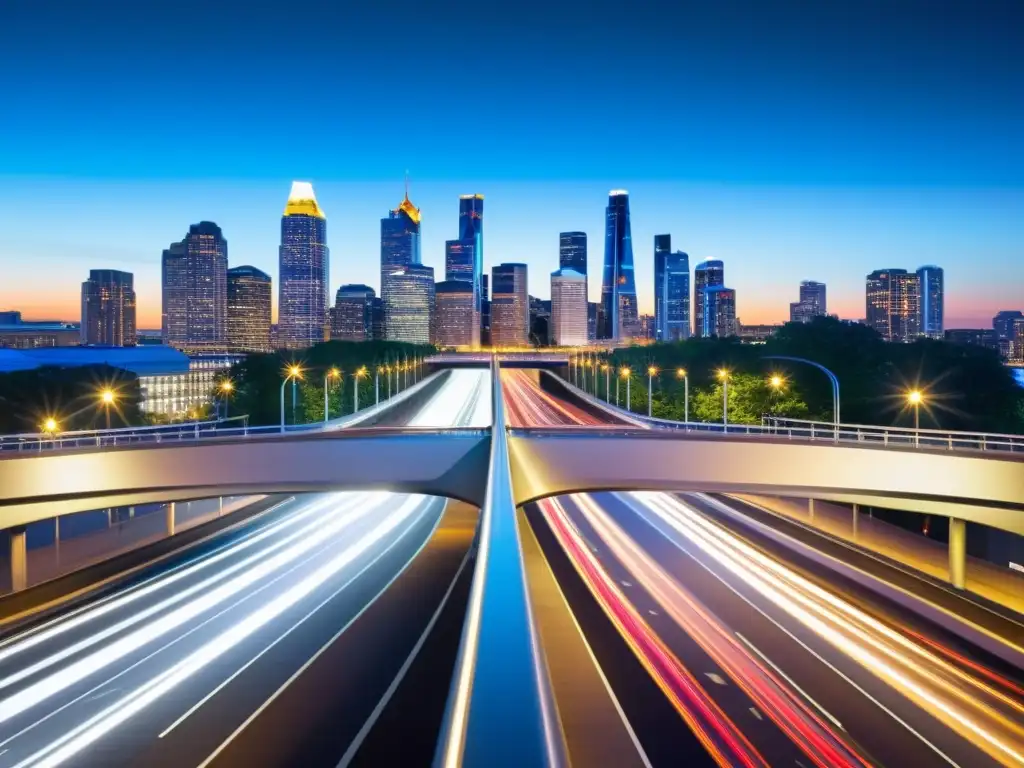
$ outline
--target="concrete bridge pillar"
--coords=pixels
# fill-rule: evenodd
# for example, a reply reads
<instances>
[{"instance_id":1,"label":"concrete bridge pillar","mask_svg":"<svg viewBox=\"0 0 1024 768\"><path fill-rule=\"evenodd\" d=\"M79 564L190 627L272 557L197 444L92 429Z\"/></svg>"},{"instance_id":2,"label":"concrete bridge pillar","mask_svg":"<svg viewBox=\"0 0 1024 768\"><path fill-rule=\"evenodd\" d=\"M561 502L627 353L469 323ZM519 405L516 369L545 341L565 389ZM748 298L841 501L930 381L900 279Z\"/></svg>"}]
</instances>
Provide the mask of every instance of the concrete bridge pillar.
<instances>
[{"instance_id":1,"label":"concrete bridge pillar","mask_svg":"<svg viewBox=\"0 0 1024 768\"><path fill-rule=\"evenodd\" d=\"M224 497L218 497L218 516L222 516L223 514L224 501Z\"/></svg>"},{"instance_id":2,"label":"concrete bridge pillar","mask_svg":"<svg viewBox=\"0 0 1024 768\"><path fill-rule=\"evenodd\" d=\"M859 511L858 504L854 503L852 506L852 536L855 541L858 537L859 517Z\"/></svg>"},{"instance_id":3,"label":"concrete bridge pillar","mask_svg":"<svg viewBox=\"0 0 1024 768\"><path fill-rule=\"evenodd\" d=\"M169 502L166 507L166 534L169 536L173 536L175 532L176 502Z\"/></svg>"},{"instance_id":4,"label":"concrete bridge pillar","mask_svg":"<svg viewBox=\"0 0 1024 768\"><path fill-rule=\"evenodd\" d=\"M27 572L26 526L20 526L10 529L10 546L9 559L12 591L17 592L25 589L28 583Z\"/></svg>"},{"instance_id":5,"label":"concrete bridge pillar","mask_svg":"<svg viewBox=\"0 0 1024 768\"><path fill-rule=\"evenodd\" d=\"M965 589L966 585L966 524L964 520L950 517L949 526L949 576L951 584L958 589Z\"/></svg>"},{"instance_id":6,"label":"concrete bridge pillar","mask_svg":"<svg viewBox=\"0 0 1024 768\"><path fill-rule=\"evenodd\" d=\"M808 501L808 509L809 517L812 522L814 521L815 512L814 503L814 498L810 498Z\"/></svg>"}]
</instances>

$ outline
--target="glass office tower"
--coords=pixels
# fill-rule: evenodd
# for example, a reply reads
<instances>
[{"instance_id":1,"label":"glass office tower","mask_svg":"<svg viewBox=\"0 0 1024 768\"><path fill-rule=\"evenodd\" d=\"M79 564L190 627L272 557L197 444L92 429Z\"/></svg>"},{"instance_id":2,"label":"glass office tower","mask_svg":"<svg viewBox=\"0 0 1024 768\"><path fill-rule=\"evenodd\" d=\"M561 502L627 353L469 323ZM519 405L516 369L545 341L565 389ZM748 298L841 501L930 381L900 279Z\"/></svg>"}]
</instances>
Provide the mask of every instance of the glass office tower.
<instances>
[{"instance_id":1,"label":"glass office tower","mask_svg":"<svg viewBox=\"0 0 1024 768\"><path fill-rule=\"evenodd\" d=\"M524 346L528 343L529 331L529 305L527 275L527 265L518 263L507 263L492 267L491 284L491 344L495 347L515 347Z\"/></svg>"},{"instance_id":2,"label":"glass office tower","mask_svg":"<svg viewBox=\"0 0 1024 768\"><path fill-rule=\"evenodd\" d=\"M707 260L697 265L694 271L694 299L695 305L693 310L694 330L694 335L698 337L704 336L705 325L703 293L706 288L724 286L724 263L720 260Z\"/></svg>"},{"instance_id":3,"label":"glass office tower","mask_svg":"<svg viewBox=\"0 0 1024 768\"><path fill-rule=\"evenodd\" d=\"M163 343L185 350L194 351L224 350L227 344L227 243L220 228L213 222L203 221L190 227L185 239L164 251L162 263L163 301Z\"/></svg>"},{"instance_id":4,"label":"glass office tower","mask_svg":"<svg viewBox=\"0 0 1024 768\"><path fill-rule=\"evenodd\" d=\"M281 346L288 348L305 348L325 340L328 330L328 307L329 252L326 242L326 218L317 201L311 183L295 181L292 186L281 222L281 229L278 322L278 339Z\"/></svg>"},{"instance_id":5,"label":"glass office tower","mask_svg":"<svg viewBox=\"0 0 1024 768\"><path fill-rule=\"evenodd\" d=\"M605 249L602 290L602 300L604 323L602 338L614 341L626 341L640 335L631 235L628 192L624 190L612 190L609 194L609 201L606 211L606 226Z\"/></svg>"},{"instance_id":6,"label":"glass office tower","mask_svg":"<svg viewBox=\"0 0 1024 768\"><path fill-rule=\"evenodd\" d=\"M255 267L244 265L227 270L227 339L229 349L236 351L269 351L271 347L270 340L272 287L270 276Z\"/></svg>"},{"instance_id":7,"label":"glass office tower","mask_svg":"<svg viewBox=\"0 0 1024 768\"><path fill-rule=\"evenodd\" d=\"M583 232L564 232L559 234L559 265L561 269L570 269L585 276L588 274L587 265L588 254L587 235Z\"/></svg>"},{"instance_id":8,"label":"glass office tower","mask_svg":"<svg viewBox=\"0 0 1024 768\"><path fill-rule=\"evenodd\" d=\"M433 317L435 301L435 285L433 268L419 264L414 264L395 271L389 275L389 290L384 302L386 321L386 331L388 340L427 344L432 340Z\"/></svg>"},{"instance_id":9,"label":"glass office tower","mask_svg":"<svg viewBox=\"0 0 1024 768\"><path fill-rule=\"evenodd\" d=\"M336 293L335 305L331 312L331 340L364 341L373 339L374 308L376 303L376 294L372 287L361 284L348 284L340 286Z\"/></svg>"},{"instance_id":10,"label":"glass office tower","mask_svg":"<svg viewBox=\"0 0 1024 768\"><path fill-rule=\"evenodd\" d=\"M916 273L919 281L921 318L919 330L921 335L935 339L942 339L944 335L944 273L942 268L932 265L919 267Z\"/></svg>"},{"instance_id":11,"label":"glass office tower","mask_svg":"<svg viewBox=\"0 0 1024 768\"><path fill-rule=\"evenodd\" d=\"M702 315L702 336L707 338L714 337L725 338L736 336L738 332L736 317L736 295L734 290L723 286L710 286L704 288L701 293Z\"/></svg>"},{"instance_id":12,"label":"glass office tower","mask_svg":"<svg viewBox=\"0 0 1024 768\"><path fill-rule=\"evenodd\" d=\"M472 281L474 288L474 303L477 316L481 313L483 262L483 224L484 196L480 194L460 195L459 218L459 241L473 243L472 257L473 261Z\"/></svg>"},{"instance_id":13,"label":"glass office tower","mask_svg":"<svg viewBox=\"0 0 1024 768\"><path fill-rule=\"evenodd\" d=\"M384 310L383 324L385 337L389 339L394 338L388 328L388 294L391 289L392 276L409 267L421 264L420 231L422 218L420 210L409 200L407 184L404 200L381 221L381 250L380 259L381 281L381 299Z\"/></svg>"},{"instance_id":14,"label":"glass office tower","mask_svg":"<svg viewBox=\"0 0 1024 768\"><path fill-rule=\"evenodd\" d=\"M134 291L132 273L115 270L90 270L89 279L82 284L81 301L81 343L87 345L116 346L136 346L136 296Z\"/></svg>"}]
</instances>

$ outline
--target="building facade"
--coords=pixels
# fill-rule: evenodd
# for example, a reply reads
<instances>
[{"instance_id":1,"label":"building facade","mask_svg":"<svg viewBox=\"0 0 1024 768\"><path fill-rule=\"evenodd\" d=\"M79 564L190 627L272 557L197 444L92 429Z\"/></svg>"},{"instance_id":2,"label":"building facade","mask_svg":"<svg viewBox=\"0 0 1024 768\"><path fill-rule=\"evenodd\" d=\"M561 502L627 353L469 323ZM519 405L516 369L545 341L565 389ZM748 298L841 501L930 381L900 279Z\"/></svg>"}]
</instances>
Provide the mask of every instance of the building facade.
<instances>
[{"instance_id":1,"label":"building facade","mask_svg":"<svg viewBox=\"0 0 1024 768\"><path fill-rule=\"evenodd\" d=\"M569 267L563 267L551 274L551 315L549 329L551 343L557 346L582 346L588 344L588 317L587 280L585 275Z\"/></svg>"},{"instance_id":2,"label":"building facade","mask_svg":"<svg viewBox=\"0 0 1024 768\"><path fill-rule=\"evenodd\" d=\"M559 234L559 269L571 269L587 278L588 272L587 266L588 256L587 234L583 232L564 232Z\"/></svg>"},{"instance_id":3,"label":"building facade","mask_svg":"<svg viewBox=\"0 0 1024 768\"><path fill-rule=\"evenodd\" d=\"M387 340L426 344L431 343L434 318L435 296L434 268L415 263L389 274L388 293L384 303Z\"/></svg>"},{"instance_id":4,"label":"building facade","mask_svg":"<svg viewBox=\"0 0 1024 768\"><path fill-rule=\"evenodd\" d=\"M420 236L422 216L420 210L410 201L407 184L405 194L400 204L381 220L381 248L380 252L381 288L380 298L383 309L383 326L384 338L393 338L389 331L388 298L392 283L392 276L403 272L406 268L421 265L421 240Z\"/></svg>"},{"instance_id":5,"label":"building facade","mask_svg":"<svg viewBox=\"0 0 1024 768\"><path fill-rule=\"evenodd\" d=\"M998 312L993 318L992 324L997 348L1001 356L1005 359L1010 358L1011 347L1015 334L1015 321L1024 317L1024 312L1017 310L1004 310Z\"/></svg>"},{"instance_id":6,"label":"building facade","mask_svg":"<svg viewBox=\"0 0 1024 768\"><path fill-rule=\"evenodd\" d=\"M920 322L919 331L922 336L935 339L942 339L944 335L944 273L942 268L932 265L927 265L919 268L916 274L919 286L920 304Z\"/></svg>"},{"instance_id":7,"label":"building facade","mask_svg":"<svg viewBox=\"0 0 1024 768\"><path fill-rule=\"evenodd\" d=\"M377 303L376 293L372 287L361 284L346 284L337 289L334 307L331 311L331 331L330 336L332 340L355 341L366 341L374 338L374 310Z\"/></svg>"},{"instance_id":8,"label":"building facade","mask_svg":"<svg viewBox=\"0 0 1024 768\"><path fill-rule=\"evenodd\" d=\"M124 347L136 345L136 297L133 286L133 277L131 273L115 270L90 270L89 279L82 283L81 304L81 344L89 345Z\"/></svg>"},{"instance_id":9,"label":"building facade","mask_svg":"<svg viewBox=\"0 0 1024 768\"><path fill-rule=\"evenodd\" d=\"M893 340L893 301L898 279L907 275L906 269L884 269L871 272L866 278L866 305L865 324L874 329L886 340Z\"/></svg>"},{"instance_id":10,"label":"building facade","mask_svg":"<svg viewBox=\"0 0 1024 768\"><path fill-rule=\"evenodd\" d=\"M281 222L281 242L279 250L279 271L278 334L281 347L293 349L307 348L324 340L328 329L328 306L329 250L326 243L326 217L318 203L311 183L295 181L292 186Z\"/></svg>"},{"instance_id":11,"label":"building facade","mask_svg":"<svg viewBox=\"0 0 1024 768\"><path fill-rule=\"evenodd\" d=\"M697 338L705 335L704 309L703 293L705 288L724 286L724 263L720 260L707 260L697 265L694 270L694 296L693 319L694 324L693 333Z\"/></svg>"},{"instance_id":12,"label":"building facade","mask_svg":"<svg viewBox=\"0 0 1024 768\"><path fill-rule=\"evenodd\" d=\"M459 197L459 240L464 243L472 243L472 282L474 290L474 299L475 311L478 317L481 313L483 264L484 253L483 230L484 196L480 194L466 194Z\"/></svg>"},{"instance_id":13,"label":"building facade","mask_svg":"<svg viewBox=\"0 0 1024 768\"><path fill-rule=\"evenodd\" d=\"M447 280L435 284L435 329L434 344L444 347L472 348L479 345L479 336L472 331L480 327L476 322L473 286L470 280Z\"/></svg>"},{"instance_id":14,"label":"building facade","mask_svg":"<svg viewBox=\"0 0 1024 768\"><path fill-rule=\"evenodd\" d=\"M162 335L165 345L188 351L223 351L227 344L227 243L220 228L213 222L203 221L191 226L183 241L172 245L162 253Z\"/></svg>"},{"instance_id":15,"label":"building facade","mask_svg":"<svg viewBox=\"0 0 1024 768\"><path fill-rule=\"evenodd\" d=\"M489 294L490 275L484 274L481 279L482 292L480 320L480 342L482 346L490 346L491 340L490 292Z\"/></svg>"},{"instance_id":16,"label":"building facade","mask_svg":"<svg viewBox=\"0 0 1024 768\"><path fill-rule=\"evenodd\" d=\"M264 352L272 349L270 336L271 324L272 285L270 275L252 266L244 265L227 270L227 346L231 351Z\"/></svg>"},{"instance_id":17,"label":"building facade","mask_svg":"<svg viewBox=\"0 0 1024 768\"><path fill-rule=\"evenodd\" d=\"M671 251L670 235L656 235L654 251L655 293L654 338L659 341L670 342L688 339L691 335L690 316L690 278L688 253Z\"/></svg>"},{"instance_id":18,"label":"building facade","mask_svg":"<svg viewBox=\"0 0 1024 768\"><path fill-rule=\"evenodd\" d=\"M917 274L904 273L895 276L891 283L890 316L891 341L906 343L913 341L921 335L921 285Z\"/></svg>"},{"instance_id":19,"label":"building facade","mask_svg":"<svg viewBox=\"0 0 1024 768\"><path fill-rule=\"evenodd\" d=\"M626 341L640 335L638 310L635 281L628 192L624 190L612 190L609 194L609 201L606 210L605 250L602 289L602 300L604 319L601 337L614 341Z\"/></svg>"},{"instance_id":20,"label":"building facade","mask_svg":"<svg viewBox=\"0 0 1024 768\"><path fill-rule=\"evenodd\" d=\"M495 347L507 347L524 346L528 343L529 333L529 313L527 273L527 264L507 263L493 267L491 277L491 345Z\"/></svg>"},{"instance_id":21,"label":"building facade","mask_svg":"<svg viewBox=\"0 0 1024 768\"><path fill-rule=\"evenodd\" d=\"M707 338L714 337L725 338L738 335L738 329L736 317L736 294L734 290L723 286L709 286L704 288L701 294L702 304L702 331L701 336Z\"/></svg>"}]
</instances>

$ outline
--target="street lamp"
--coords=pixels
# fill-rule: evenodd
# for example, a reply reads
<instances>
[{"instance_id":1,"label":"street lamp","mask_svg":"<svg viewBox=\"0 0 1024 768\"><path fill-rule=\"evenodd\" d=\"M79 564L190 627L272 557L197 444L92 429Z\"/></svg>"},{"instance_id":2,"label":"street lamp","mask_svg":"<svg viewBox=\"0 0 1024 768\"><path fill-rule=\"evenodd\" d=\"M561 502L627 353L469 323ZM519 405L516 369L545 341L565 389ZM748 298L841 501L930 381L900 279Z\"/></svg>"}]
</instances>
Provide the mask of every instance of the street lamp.
<instances>
[{"instance_id":1,"label":"street lamp","mask_svg":"<svg viewBox=\"0 0 1024 768\"><path fill-rule=\"evenodd\" d=\"M610 402L610 378L611 366L606 362L601 366L604 371L606 375L606 402Z\"/></svg>"},{"instance_id":2,"label":"street lamp","mask_svg":"<svg viewBox=\"0 0 1024 768\"><path fill-rule=\"evenodd\" d=\"M689 400L688 371L684 368L681 367L677 369L676 374L677 378L682 378L684 381L684 423L689 423L689 411L688 406Z\"/></svg>"},{"instance_id":3,"label":"street lamp","mask_svg":"<svg viewBox=\"0 0 1024 768\"><path fill-rule=\"evenodd\" d=\"M631 380L631 370L627 367L622 367L620 370L620 375L626 382L626 409L627 411L631 410L630 390Z\"/></svg>"},{"instance_id":4,"label":"street lamp","mask_svg":"<svg viewBox=\"0 0 1024 768\"><path fill-rule=\"evenodd\" d=\"M652 417L652 387L653 377L657 374L658 370L654 365L648 367L648 418Z\"/></svg>"},{"instance_id":5,"label":"street lamp","mask_svg":"<svg viewBox=\"0 0 1024 768\"><path fill-rule=\"evenodd\" d=\"M384 370L387 382L387 396L389 400L392 396L391 379L391 367L389 363L384 365Z\"/></svg>"},{"instance_id":6,"label":"street lamp","mask_svg":"<svg viewBox=\"0 0 1024 768\"><path fill-rule=\"evenodd\" d=\"M324 421L326 424L329 420L329 383L331 379L339 379L341 376L341 371L336 367L331 367L325 376L324 383Z\"/></svg>"},{"instance_id":7,"label":"street lamp","mask_svg":"<svg viewBox=\"0 0 1024 768\"><path fill-rule=\"evenodd\" d=\"M812 366L823 372L829 379L832 386L833 394L833 422L835 430L836 439L838 440L840 417L840 387L838 378L833 372L821 364L805 358L777 355L771 355L762 358L770 360L781 360L800 363Z\"/></svg>"},{"instance_id":8,"label":"street lamp","mask_svg":"<svg viewBox=\"0 0 1024 768\"><path fill-rule=\"evenodd\" d=\"M223 401L225 410L224 416L225 420L228 416L230 395L234 388L233 382L229 379L225 379L220 383L219 388L221 395L221 400Z\"/></svg>"},{"instance_id":9,"label":"street lamp","mask_svg":"<svg viewBox=\"0 0 1024 768\"><path fill-rule=\"evenodd\" d=\"M723 383L723 427L724 431L727 431L728 422L727 418L728 396L728 387L729 373L727 369L721 368L717 374L719 379L721 379Z\"/></svg>"},{"instance_id":10,"label":"street lamp","mask_svg":"<svg viewBox=\"0 0 1024 768\"><path fill-rule=\"evenodd\" d=\"M375 405L379 405L380 395L379 379L380 375L383 371L383 366L377 365L375 372Z\"/></svg>"},{"instance_id":11,"label":"street lamp","mask_svg":"<svg viewBox=\"0 0 1024 768\"><path fill-rule=\"evenodd\" d=\"M110 407L116 402L116 393L110 388L105 388L100 393L100 399L105 409L106 425L107 430L111 430Z\"/></svg>"},{"instance_id":12,"label":"street lamp","mask_svg":"<svg viewBox=\"0 0 1024 768\"><path fill-rule=\"evenodd\" d=\"M288 367L285 371L285 377L282 383L280 394L280 431L285 432L285 389L288 382L297 380L301 378L302 370L299 365L293 364ZM294 411L293 413L293 421L294 419Z\"/></svg>"},{"instance_id":13,"label":"street lamp","mask_svg":"<svg viewBox=\"0 0 1024 768\"><path fill-rule=\"evenodd\" d=\"M353 375L354 381L354 413L359 411L358 402L358 397L359 379L367 374L367 370L365 366L363 366L356 371Z\"/></svg>"},{"instance_id":14,"label":"street lamp","mask_svg":"<svg viewBox=\"0 0 1024 768\"><path fill-rule=\"evenodd\" d=\"M924 400L923 392L917 390L913 390L907 393L907 402L913 406L914 412L915 445L919 445L919 409Z\"/></svg>"}]
</instances>

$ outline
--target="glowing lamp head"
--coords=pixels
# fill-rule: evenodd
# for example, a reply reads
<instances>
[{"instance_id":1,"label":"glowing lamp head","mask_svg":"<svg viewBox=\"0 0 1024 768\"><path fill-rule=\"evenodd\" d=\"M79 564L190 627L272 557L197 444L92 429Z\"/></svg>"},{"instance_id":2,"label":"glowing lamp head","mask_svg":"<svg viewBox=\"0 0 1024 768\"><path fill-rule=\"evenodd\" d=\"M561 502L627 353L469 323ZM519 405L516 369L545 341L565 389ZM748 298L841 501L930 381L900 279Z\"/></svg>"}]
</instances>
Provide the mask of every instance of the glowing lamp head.
<instances>
[{"instance_id":1,"label":"glowing lamp head","mask_svg":"<svg viewBox=\"0 0 1024 768\"><path fill-rule=\"evenodd\" d=\"M116 399L114 391L110 389L104 389L101 393L100 397L103 403L107 405L112 404Z\"/></svg>"},{"instance_id":2,"label":"glowing lamp head","mask_svg":"<svg viewBox=\"0 0 1024 768\"><path fill-rule=\"evenodd\" d=\"M676 372L677 377L682 378L686 376L687 372L685 368L679 367Z\"/></svg>"},{"instance_id":3,"label":"glowing lamp head","mask_svg":"<svg viewBox=\"0 0 1024 768\"><path fill-rule=\"evenodd\" d=\"M227 393L233 391L234 387L233 382L229 380L224 380L220 385L221 391Z\"/></svg>"},{"instance_id":4,"label":"glowing lamp head","mask_svg":"<svg viewBox=\"0 0 1024 768\"><path fill-rule=\"evenodd\" d=\"M727 380L729 375L729 371L723 368L717 371L717 375L719 379Z\"/></svg>"},{"instance_id":5,"label":"glowing lamp head","mask_svg":"<svg viewBox=\"0 0 1024 768\"><path fill-rule=\"evenodd\" d=\"M912 390L907 395L907 399L910 404L915 406L921 404L923 400L923 394L918 390Z\"/></svg>"},{"instance_id":6,"label":"glowing lamp head","mask_svg":"<svg viewBox=\"0 0 1024 768\"><path fill-rule=\"evenodd\" d=\"M58 422L54 418L50 417L45 420L43 424L43 432L53 433L57 431L58 427Z\"/></svg>"},{"instance_id":7,"label":"glowing lamp head","mask_svg":"<svg viewBox=\"0 0 1024 768\"><path fill-rule=\"evenodd\" d=\"M620 370L620 374L623 378L627 378L629 377L631 372L629 367L622 367Z\"/></svg>"},{"instance_id":8,"label":"glowing lamp head","mask_svg":"<svg viewBox=\"0 0 1024 768\"><path fill-rule=\"evenodd\" d=\"M781 376L777 375L772 375L769 380L772 387L777 389L781 387L784 382Z\"/></svg>"},{"instance_id":9,"label":"glowing lamp head","mask_svg":"<svg viewBox=\"0 0 1024 768\"><path fill-rule=\"evenodd\" d=\"M340 377L341 373L340 369L336 367L332 367L329 371L328 375L332 378L336 378Z\"/></svg>"},{"instance_id":10,"label":"glowing lamp head","mask_svg":"<svg viewBox=\"0 0 1024 768\"><path fill-rule=\"evenodd\" d=\"M658 371L657 367L653 366L649 366L647 371L649 375L654 376L652 375L656 375Z\"/></svg>"},{"instance_id":11,"label":"glowing lamp head","mask_svg":"<svg viewBox=\"0 0 1024 768\"><path fill-rule=\"evenodd\" d=\"M302 368L298 365L294 364L289 366L287 370L287 374L288 378L301 378Z\"/></svg>"}]
</instances>

